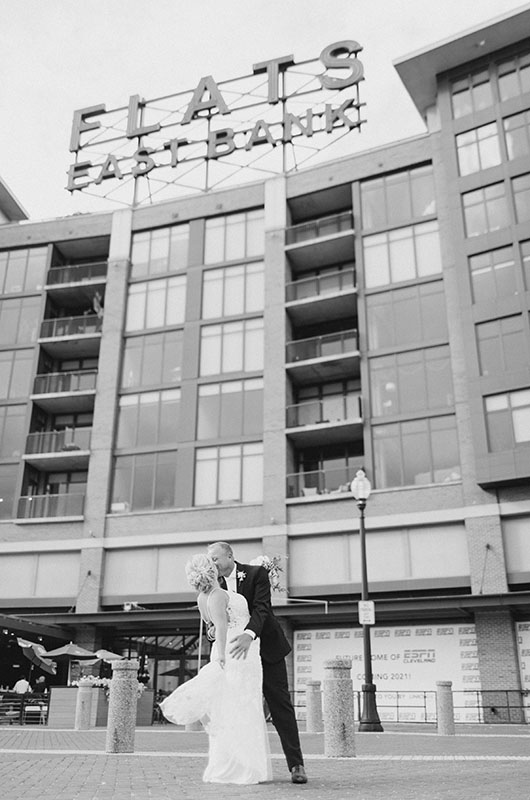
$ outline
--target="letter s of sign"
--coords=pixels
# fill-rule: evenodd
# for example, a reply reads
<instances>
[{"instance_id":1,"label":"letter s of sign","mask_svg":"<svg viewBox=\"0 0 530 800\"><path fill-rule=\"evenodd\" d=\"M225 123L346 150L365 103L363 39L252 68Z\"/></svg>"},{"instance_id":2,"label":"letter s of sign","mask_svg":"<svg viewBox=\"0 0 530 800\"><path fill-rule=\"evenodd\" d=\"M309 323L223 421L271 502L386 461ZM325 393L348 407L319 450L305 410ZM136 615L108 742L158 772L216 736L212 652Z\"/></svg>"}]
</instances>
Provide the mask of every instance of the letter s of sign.
<instances>
[{"instance_id":1,"label":"letter s of sign","mask_svg":"<svg viewBox=\"0 0 530 800\"><path fill-rule=\"evenodd\" d=\"M135 177L146 175L155 167L155 162L149 155L154 152L154 149L150 147L141 147L134 153L133 157L137 164L131 168L131 174Z\"/></svg>"},{"instance_id":2,"label":"letter s of sign","mask_svg":"<svg viewBox=\"0 0 530 800\"><path fill-rule=\"evenodd\" d=\"M344 40L327 46L320 54L320 60L327 69L346 69L350 70L350 75L344 78L332 77L324 74L319 77L321 84L324 89L332 89L339 90L347 87L359 82L364 76L364 68L362 63L358 58L349 58L363 49L359 43L354 40Z\"/></svg>"}]
</instances>

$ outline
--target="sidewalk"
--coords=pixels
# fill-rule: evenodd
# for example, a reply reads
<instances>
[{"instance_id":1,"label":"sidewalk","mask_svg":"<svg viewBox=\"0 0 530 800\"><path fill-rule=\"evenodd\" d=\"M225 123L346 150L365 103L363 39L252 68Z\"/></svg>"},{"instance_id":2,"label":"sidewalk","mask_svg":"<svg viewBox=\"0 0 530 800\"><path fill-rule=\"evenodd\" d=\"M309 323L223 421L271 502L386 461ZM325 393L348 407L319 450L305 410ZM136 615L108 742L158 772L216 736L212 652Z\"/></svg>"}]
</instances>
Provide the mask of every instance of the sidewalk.
<instances>
[{"instance_id":1,"label":"sidewalk","mask_svg":"<svg viewBox=\"0 0 530 800\"><path fill-rule=\"evenodd\" d=\"M135 754L113 755L105 753L106 730L74 731L53 730L36 726L0 728L0 800L152 800L201 800L208 797L217 800L257 797L261 800L408 800L526 800L529 792L530 744L530 726L458 726L454 737L439 736L433 727L394 726L383 733L356 733L356 757L345 759L325 758L323 734L301 734L309 783L301 786L292 786L275 730L270 731L274 782L255 786L242 786L203 784L201 778L206 761L207 739L205 733L188 731L169 726L136 729Z\"/></svg>"}]
</instances>

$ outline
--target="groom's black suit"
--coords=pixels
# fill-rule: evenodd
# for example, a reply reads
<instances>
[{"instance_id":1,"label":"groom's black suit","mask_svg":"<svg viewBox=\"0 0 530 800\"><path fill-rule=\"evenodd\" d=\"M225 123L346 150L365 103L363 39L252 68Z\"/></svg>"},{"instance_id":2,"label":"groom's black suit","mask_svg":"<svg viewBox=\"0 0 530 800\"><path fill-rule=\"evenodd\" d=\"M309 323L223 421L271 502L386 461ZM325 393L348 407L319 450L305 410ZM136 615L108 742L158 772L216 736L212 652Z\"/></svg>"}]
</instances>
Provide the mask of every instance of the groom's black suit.
<instances>
[{"instance_id":1,"label":"groom's black suit","mask_svg":"<svg viewBox=\"0 0 530 800\"><path fill-rule=\"evenodd\" d=\"M260 638L260 649L263 671L263 693L271 715L273 723L279 735L290 771L294 765L303 765L303 759L294 709L290 698L285 660L285 656L290 652L291 648L278 621L275 617L272 610L270 585L268 573L264 567L244 564L236 563L237 591L246 598L251 616L247 628Z\"/></svg>"}]
</instances>

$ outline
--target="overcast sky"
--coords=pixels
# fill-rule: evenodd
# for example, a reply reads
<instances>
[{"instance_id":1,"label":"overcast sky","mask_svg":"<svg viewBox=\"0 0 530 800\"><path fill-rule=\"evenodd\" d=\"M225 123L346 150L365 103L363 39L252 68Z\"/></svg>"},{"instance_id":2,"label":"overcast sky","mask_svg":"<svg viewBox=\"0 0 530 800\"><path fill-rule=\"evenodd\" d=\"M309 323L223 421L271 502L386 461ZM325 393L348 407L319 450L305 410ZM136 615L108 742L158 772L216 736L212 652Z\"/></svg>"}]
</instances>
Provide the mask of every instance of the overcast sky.
<instances>
[{"instance_id":1,"label":"overcast sky","mask_svg":"<svg viewBox=\"0 0 530 800\"><path fill-rule=\"evenodd\" d=\"M126 105L130 95L137 94L149 99L194 88L201 77L211 74L218 81L252 73L252 64L291 53L297 62L317 57L326 45L344 39L355 39L364 47L360 57L366 69L361 98L367 105L363 115L368 120L361 133L351 132L352 149L357 151L422 133L425 129L392 64L394 60L524 5L520 0L281 0L47 0L0 0L0 175L33 219L43 219L86 211L103 211L116 207L104 199L65 191L67 170L73 159L68 150L74 109L104 103L108 109Z\"/></svg>"}]
</instances>

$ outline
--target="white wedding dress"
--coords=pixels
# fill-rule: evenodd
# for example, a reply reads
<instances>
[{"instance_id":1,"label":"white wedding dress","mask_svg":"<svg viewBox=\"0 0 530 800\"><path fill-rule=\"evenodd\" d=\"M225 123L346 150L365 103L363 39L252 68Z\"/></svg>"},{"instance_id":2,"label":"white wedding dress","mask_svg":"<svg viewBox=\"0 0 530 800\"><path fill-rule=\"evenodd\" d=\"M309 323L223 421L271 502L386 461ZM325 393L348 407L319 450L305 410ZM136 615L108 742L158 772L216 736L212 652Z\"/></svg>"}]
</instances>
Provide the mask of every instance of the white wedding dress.
<instances>
[{"instance_id":1,"label":"white wedding dress","mask_svg":"<svg viewBox=\"0 0 530 800\"><path fill-rule=\"evenodd\" d=\"M213 644L210 663L201 669L196 677L178 687L160 706L165 717L176 724L186 724L201 719L209 735L209 755L207 767L203 775L203 781L217 783L254 784L273 779L267 732L262 703L262 670L258 638L252 643L246 658L236 659L229 656L230 640L244 631L249 619L247 600L241 595L228 591L228 625L225 668L221 668L217 660L217 642Z\"/></svg>"}]
</instances>

